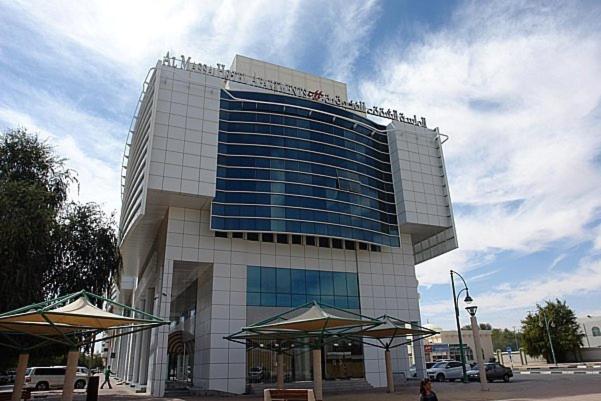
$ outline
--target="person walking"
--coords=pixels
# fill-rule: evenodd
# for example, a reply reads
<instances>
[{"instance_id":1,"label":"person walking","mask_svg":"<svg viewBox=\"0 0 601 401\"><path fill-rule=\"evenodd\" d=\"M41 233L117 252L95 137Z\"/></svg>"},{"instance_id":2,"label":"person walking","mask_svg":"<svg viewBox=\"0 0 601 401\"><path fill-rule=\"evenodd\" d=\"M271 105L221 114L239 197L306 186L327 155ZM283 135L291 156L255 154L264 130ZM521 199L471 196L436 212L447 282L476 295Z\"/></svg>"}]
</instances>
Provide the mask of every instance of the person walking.
<instances>
[{"instance_id":1,"label":"person walking","mask_svg":"<svg viewBox=\"0 0 601 401\"><path fill-rule=\"evenodd\" d=\"M438 401L438 399L436 395L432 390L432 384L430 380L431 379L426 378L421 381L420 386L420 396L419 401Z\"/></svg>"},{"instance_id":2,"label":"person walking","mask_svg":"<svg viewBox=\"0 0 601 401\"><path fill-rule=\"evenodd\" d=\"M101 386L101 389L103 389L106 383L107 384L108 384L109 389L113 389L112 388L110 380L110 375L115 373L110 370L110 366L107 366L107 367L104 371L105 380Z\"/></svg>"}]
</instances>

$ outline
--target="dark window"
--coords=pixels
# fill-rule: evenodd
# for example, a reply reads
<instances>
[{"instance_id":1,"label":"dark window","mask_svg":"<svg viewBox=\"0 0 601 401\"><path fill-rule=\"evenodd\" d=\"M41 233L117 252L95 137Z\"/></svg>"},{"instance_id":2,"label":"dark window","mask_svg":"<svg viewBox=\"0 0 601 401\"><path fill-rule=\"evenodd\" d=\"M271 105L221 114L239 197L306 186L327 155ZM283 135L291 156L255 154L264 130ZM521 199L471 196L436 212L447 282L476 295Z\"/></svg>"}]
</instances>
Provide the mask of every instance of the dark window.
<instances>
[{"instance_id":1,"label":"dark window","mask_svg":"<svg viewBox=\"0 0 601 401\"><path fill-rule=\"evenodd\" d=\"M257 233L247 233L247 240L256 241L260 240L259 239L259 234Z\"/></svg>"},{"instance_id":2,"label":"dark window","mask_svg":"<svg viewBox=\"0 0 601 401\"><path fill-rule=\"evenodd\" d=\"M381 252L381 247L379 245L371 244L371 251L376 252Z\"/></svg>"},{"instance_id":3,"label":"dark window","mask_svg":"<svg viewBox=\"0 0 601 401\"><path fill-rule=\"evenodd\" d=\"M368 249L368 245L365 243L360 242L359 245L359 249L362 250L366 250Z\"/></svg>"},{"instance_id":4,"label":"dark window","mask_svg":"<svg viewBox=\"0 0 601 401\"><path fill-rule=\"evenodd\" d=\"M262 241L265 242L273 242L273 234L269 233L263 233L262 236Z\"/></svg>"},{"instance_id":5,"label":"dark window","mask_svg":"<svg viewBox=\"0 0 601 401\"><path fill-rule=\"evenodd\" d=\"M288 235L286 234L277 234L277 242L281 244L288 244Z\"/></svg>"},{"instance_id":6,"label":"dark window","mask_svg":"<svg viewBox=\"0 0 601 401\"><path fill-rule=\"evenodd\" d=\"M302 236L300 235L293 235L291 236L292 242L292 244L302 244Z\"/></svg>"},{"instance_id":7,"label":"dark window","mask_svg":"<svg viewBox=\"0 0 601 401\"><path fill-rule=\"evenodd\" d=\"M316 246L315 237L311 236L307 236L305 239L306 245L312 246Z\"/></svg>"},{"instance_id":8,"label":"dark window","mask_svg":"<svg viewBox=\"0 0 601 401\"><path fill-rule=\"evenodd\" d=\"M232 235L233 238L243 238L244 236L242 232L233 232Z\"/></svg>"},{"instance_id":9,"label":"dark window","mask_svg":"<svg viewBox=\"0 0 601 401\"><path fill-rule=\"evenodd\" d=\"M319 237L319 247L330 247L330 239L326 237Z\"/></svg>"},{"instance_id":10,"label":"dark window","mask_svg":"<svg viewBox=\"0 0 601 401\"><path fill-rule=\"evenodd\" d=\"M332 241L332 247L338 249L342 249L343 247L343 242L342 240L337 238L333 238Z\"/></svg>"},{"instance_id":11,"label":"dark window","mask_svg":"<svg viewBox=\"0 0 601 401\"><path fill-rule=\"evenodd\" d=\"M350 250L355 250L355 242L353 241L345 240L345 249Z\"/></svg>"},{"instance_id":12,"label":"dark window","mask_svg":"<svg viewBox=\"0 0 601 401\"><path fill-rule=\"evenodd\" d=\"M226 232L219 231L215 231L215 236L217 237L224 238L228 238L228 233Z\"/></svg>"},{"instance_id":13,"label":"dark window","mask_svg":"<svg viewBox=\"0 0 601 401\"><path fill-rule=\"evenodd\" d=\"M593 337L596 337L601 336L601 329L598 327L596 326L592 328L592 333Z\"/></svg>"}]
</instances>

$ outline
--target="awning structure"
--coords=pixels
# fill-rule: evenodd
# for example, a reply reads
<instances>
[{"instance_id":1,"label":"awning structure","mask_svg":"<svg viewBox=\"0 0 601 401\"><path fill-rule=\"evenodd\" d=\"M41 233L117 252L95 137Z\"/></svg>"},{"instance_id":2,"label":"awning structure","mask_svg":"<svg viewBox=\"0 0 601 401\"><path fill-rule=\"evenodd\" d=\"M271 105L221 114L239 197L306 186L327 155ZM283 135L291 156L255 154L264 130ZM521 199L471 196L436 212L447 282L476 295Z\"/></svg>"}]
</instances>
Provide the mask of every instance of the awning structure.
<instances>
[{"instance_id":1,"label":"awning structure","mask_svg":"<svg viewBox=\"0 0 601 401\"><path fill-rule=\"evenodd\" d=\"M49 341L57 342L72 346L83 346L93 341L90 337L103 332L111 331L110 335L102 337L105 339L133 333L137 331L169 323L147 313L85 291L75 293L52 300L24 307L0 315L0 333L10 341L2 345L19 349L35 349L39 344L24 346L15 345L14 336L30 336ZM100 309L91 302L98 301L108 305L118 306L123 309L124 315L120 315Z\"/></svg>"},{"instance_id":2,"label":"awning structure","mask_svg":"<svg viewBox=\"0 0 601 401\"><path fill-rule=\"evenodd\" d=\"M98 341L130 334L169 323L169 322L149 314L86 291L79 292L67 295L51 300L31 305L0 314L0 334L6 341L2 345L21 351L12 397L13 401L20 399L28 358L28 352L33 349L48 345L53 342L68 345L71 349L68 355L67 366L63 388L63 401L71 401L73 397L73 388L80 347ZM123 316L99 308L92 303L95 302L107 306L117 306L123 310ZM105 333L101 338L100 333Z\"/></svg>"},{"instance_id":3,"label":"awning structure","mask_svg":"<svg viewBox=\"0 0 601 401\"><path fill-rule=\"evenodd\" d=\"M376 318L372 318L339 308L314 301L243 328L238 332L226 337L224 339L256 347L266 348L278 352L278 387L283 387L283 371L280 367L282 359L282 354L298 345L311 347L313 355L314 392L317 400L323 399L321 378L321 348L325 343L337 341L342 338L354 339L366 344L385 349L388 391L393 393L394 387L392 372L392 361L390 353L390 349L411 343L436 334L436 332L421 326L414 324L386 315Z\"/></svg>"}]
</instances>

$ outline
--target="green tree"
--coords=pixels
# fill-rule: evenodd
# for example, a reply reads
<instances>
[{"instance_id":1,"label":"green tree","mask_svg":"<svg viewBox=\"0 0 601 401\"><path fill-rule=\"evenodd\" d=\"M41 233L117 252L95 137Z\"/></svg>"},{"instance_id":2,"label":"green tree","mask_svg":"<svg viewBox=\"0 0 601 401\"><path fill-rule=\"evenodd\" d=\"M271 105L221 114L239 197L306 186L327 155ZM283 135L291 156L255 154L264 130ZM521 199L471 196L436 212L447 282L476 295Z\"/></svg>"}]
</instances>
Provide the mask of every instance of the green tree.
<instances>
[{"instance_id":1,"label":"green tree","mask_svg":"<svg viewBox=\"0 0 601 401\"><path fill-rule=\"evenodd\" d=\"M0 134L0 222L0 301L0 313L9 310L41 300L44 296L43 277L55 259L53 242L57 224L57 217L67 198L67 191L70 183L73 179L72 173L64 167L63 160L54 155L50 147L23 129L16 129Z\"/></svg>"},{"instance_id":2,"label":"green tree","mask_svg":"<svg viewBox=\"0 0 601 401\"><path fill-rule=\"evenodd\" d=\"M528 354L532 356L542 355L548 362L552 362L552 354L545 322L545 317L549 323L548 327L556 358L558 362L565 361L568 353L572 353L577 354L579 349L582 345L582 340L584 336L581 332L574 313L567 305L565 301L557 299L555 302L547 301L544 306L538 305L536 313L529 313L522 322L523 344Z\"/></svg>"},{"instance_id":3,"label":"green tree","mask_svg":"<svg viewBox=\"0 0 601 401\"><path fill-rule=\"evenodd\" d=\"M478 325L480 330L492 330L492 325L488 323L479 323ZM471 325L466 325L462 327L462 330L470 330L472 329Z\"/></svg>"},{"instance_id":4,"label":"green tree","mask_svg":"<svg viewBox=\"0 0 601 401\"><path fill-rule=\"evenodd\" d=\"M515 350L522 346L522 333L507 329L498 329L494 328L496 329L492 329L491 338L492 336L493 349L505 351L509 347Z\"/></svg>"}]
</instances>

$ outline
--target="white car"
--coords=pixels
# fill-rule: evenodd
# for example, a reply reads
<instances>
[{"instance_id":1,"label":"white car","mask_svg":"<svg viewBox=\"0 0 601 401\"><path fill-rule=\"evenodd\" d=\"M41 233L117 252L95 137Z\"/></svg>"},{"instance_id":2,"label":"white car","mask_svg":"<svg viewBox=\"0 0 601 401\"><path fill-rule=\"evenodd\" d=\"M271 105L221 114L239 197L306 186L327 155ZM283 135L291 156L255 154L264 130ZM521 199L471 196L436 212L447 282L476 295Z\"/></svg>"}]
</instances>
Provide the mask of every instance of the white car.
<instances>
[{"instance_id":1,"label":"white car","mask_svg":"<svg viewBox=\"0 0 601 401\"><path fill-rule=\"evenodd\" d=\"M427 371L429 378L433 380L442 381L448 380L450 381L459 380L463 378L463 372L462 363L457 361L452 361L450 362L439 362L435 364L429 369Z\"/></svg>"},{"instance_id":2,"label":"white car","mask_svg":"<svg viewBox=\"0 0 601 401\"><path fill-rule=\"evenodd\" d=\"M62 388L64 384L66 367L64 366L53 366L51 367L31 367L26 370L25 379L25 387L34 389L40 391L48 390L51 388ZM82 389L86 387L88 379L87 368L82 367L78 367L76 373L74 385L75 389Z\"/></svg>"}]
</instances>

